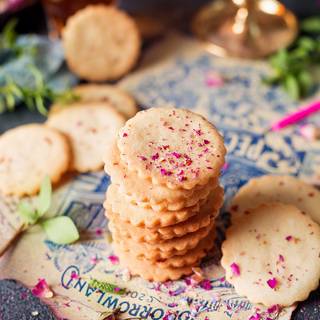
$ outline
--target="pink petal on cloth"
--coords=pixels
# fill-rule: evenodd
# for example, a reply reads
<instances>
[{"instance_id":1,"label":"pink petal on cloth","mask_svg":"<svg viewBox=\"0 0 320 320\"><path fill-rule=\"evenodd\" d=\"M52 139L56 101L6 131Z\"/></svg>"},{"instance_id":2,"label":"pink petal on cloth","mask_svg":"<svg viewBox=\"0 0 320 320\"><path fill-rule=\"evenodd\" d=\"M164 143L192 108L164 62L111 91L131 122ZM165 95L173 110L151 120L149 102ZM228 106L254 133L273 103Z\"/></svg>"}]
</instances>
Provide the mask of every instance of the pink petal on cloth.
<instances>
[{"instance_id":1,"label":"pink petal on cloth","mask_svg":"<svg viewBox=\"0 0 320 320\"><path fill-rule=\"evenodd\" d=\"M224 80L222 76L217 73L213 72L209 72L206 76L205 80L205 84L209 87L220 87L224 85Z\"/></svg>"},{"instance_id":2,"label":"pink petal on cloth","mask_svg":"<svg viewBox=\"0 0 320 320\"><path fill-rule=\"evenodd\" d=\"M202 280L200 284L200 287L204 289L205 290L211 290L213 288L209 279L204 279L206 280Z\"/></svg>"},{"instance_id":3,"label":"pink petal on cloth","mask_svg":"<svg viewBox=\"0 0 320 320\"><path fill-rule=\"evenodd\" d=\"M250 320L258 320L262 319L261 315L259 313L255 313L257 314L251 316L249 319Z\"/></svg>"},{"instance_id":4,"label":"pink petal on cloth","mask_svg":"<svg viewBox=\"0 0 320 320\"><path fill-rule=\"evenodd\" d=\"M110 255L108 258L110 262L114 265L118 264L119 262L119 258L115 255Z\"/></svg>"},{"instance_id":5,"label":"pink petal on cloth","mask_svg":"<svg viewBox=\"0 0 320 320\"><path fill-rule=\"evenodd\" d=\"M53 296L53 292L50 289L45 279L41 278L43 279L39 279L37 284L32 288L32 293L34 296L48 298Z\"/></svg>"},{"instance_id":6,"label":"pink petal on cloth","mask_svg":"<svg viewBox=\"0 0 320 320\"><path fill-rule=\"evenodd\" d=\"M312 141L320 139L320 128L312 124L307 124L300 127L299 130L300 135L307 139L308 140Z\"/></svg>"}]
</instances>

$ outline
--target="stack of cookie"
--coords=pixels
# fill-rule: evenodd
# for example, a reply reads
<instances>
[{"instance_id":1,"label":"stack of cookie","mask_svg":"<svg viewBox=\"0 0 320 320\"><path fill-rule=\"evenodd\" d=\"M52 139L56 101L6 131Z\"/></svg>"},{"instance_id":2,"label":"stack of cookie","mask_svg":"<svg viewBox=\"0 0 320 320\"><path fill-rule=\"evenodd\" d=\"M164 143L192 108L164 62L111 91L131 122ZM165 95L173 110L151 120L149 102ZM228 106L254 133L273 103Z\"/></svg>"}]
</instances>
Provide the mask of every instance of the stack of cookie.
<instances>
[{"instance_id":1,"label":"stack of cookie","mask_svg":"<svg viewBox=\"0 0 320 320\"><path fill-rule=\"evenodd\" d=\"M215 128L206 119L188 110L169 108L158 108L140 112L121 129L113 149L106 158L105 170L111 176L112 182L108 190L105 204L106 214L109 219L109 227L113 236L115 253L119 256L121 265L128 268L131 272L149 280L159 281L174 280L192 273L192 268L198 265L200 261L213 246L215 218L223 201L223 190L218 183L219 174L224 163L225 149L222 138Z\"/></svg>"}]
</instances>

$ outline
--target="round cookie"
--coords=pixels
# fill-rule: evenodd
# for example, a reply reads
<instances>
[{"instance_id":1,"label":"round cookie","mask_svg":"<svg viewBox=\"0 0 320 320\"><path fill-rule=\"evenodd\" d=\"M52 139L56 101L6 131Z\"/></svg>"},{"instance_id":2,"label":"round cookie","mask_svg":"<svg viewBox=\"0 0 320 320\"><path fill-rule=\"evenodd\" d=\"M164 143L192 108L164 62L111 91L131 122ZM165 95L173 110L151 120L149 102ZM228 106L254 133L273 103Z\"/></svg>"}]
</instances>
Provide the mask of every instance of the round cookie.
<instances>
[{"instance_id":1,"label":"round cookie","mask_svg":"<svg viewBox=\"0 0 320 320\"><path fill-rule=\"evenodd\" d=\"M174 211L180 210L184 208L193 206L201 200L205 199L209 194L217 185L217 177L213 178L205 186L197 186L191 190L181 189L172 190L160 185L153 185L151 181L147 179L139 179L134 172L128 172L125 166L123 166L119 158L119 151L115 145L105 158L105 171L111 176L113 183L116 183L119 187L121 193L125 194L129 202L135 203L140 206L147 208L150 208L155 211L161 211L165 210Z\"/></svg>"},{"instance_id":2,"label":"round cookie","mask_svg":"<svg viewBox=\"0 0 320 320\"><path fill-rule=\"evenodd\" d=\"M71 154L67 139L56 130L40 124L29 124L17 127L6 132L0 136L0 191L6 195L15 195L19 196L32 195L38 192L43 179L48 174L52 183L56 183L68 168Z\"/></svg>"},{"instance_id":3,"label":"round cookie","mask_svg":"<svg viewBox=\"0 0 320 320\"><path fill-rule=\"evenodd\" d=\"M121 234L122 238L133 238L137 242L146 242L152 244L159 243L169 239L182 237L186 234L195 232L200 229L209 225L218 213L223 201L223 190L221 187L217 187L217 189L208 197L208 201L201 209L199 213L187 220L171 226L156 228L146 228L133 226L130 223L119 218L119 215L108 211L109 223L110 229L115 229Z\"/></svg>"},{"instance_id":4,"label":"round cookie","mask_svg":"<svg viewBox=\"0 0 320 320\"><path fill-rule=\"evenodd\" d=\"M113 107L106 103L100 102L101 103L75 103L57 112L50 113L47 123L48 126L58 129L68 137L71 144L73 155L73 160L71 168L79 172L83 172L99 170L103 165L103 155L113 144L118 131L123 125L125 121L124 117L117 112Z\"/></svg>"},{"instance_id":5,"label":"round cookie","mask_svg":"<svg viewBox=\"0 0 320 320\"><path fill-rule=\"evenodd\" d=\"M174 281L179 279L184 276L192 274L194 265L192 266L186 266L178 268L171 267L163 268L158 268L153 265L151 261L138 259L135 255L129 252L123 252L118 246L115 251L115 253L119 258L121 266L129 269L132 274L140 276L146 280L153 281L164 282L170 280Z\"/></svg>"},{"instance_id":6,"label":"round cookie","mask_svg":"<svg viewBox=\"0 0 320 320\"><path fill-rule=\"evenodd\" d=\"M76 95L80 96L80 100L83 102L105 102L109 103L127 119L131 118L137 113L138 109L135 100L127 93L119 87L114 85L100 84L82 84L72 89Z\"/></svg>"},{"instance_id":7,"label":"round cookie","mask_svg":"<svg viewBox=\"0 0 320 320\"><path fill-rule=\"evenodd\" d=\"M179 211L171 211L155 212L150 209L143 208L133 204L123 201L123 195L119 191L118 187L114 184L112 184L108 187L107 194L107 198L104 204L106 210L106 214L108 217L108 212L117 213L121 219L130 222L134 226L145 227L149 228L160 227L164 227L178 223L184 221L197 214L198 214L200 207L199 203L192 207L186 208Z\"/></svg>"},{"instance_id":8,"label":"round cookie","mask_svg":"<svg viewBox=\"0 0 320 320\"><path fill-rule=\"evenodd\" d=\"M211 230L210 234L204 238L200 240L196 247L192 249L187 251L184 255L179 255L173 256L167 259L162 259L158 261L153 261L149 260L147 261L152 263L154 267L159 268L166 268L171 267L178 268L188 266L193 266L197 265L202 258L211 250L214 245L214 241L215 235L214 230ZM129 252L133 254L134 252L130 250L123 244L118 243L114 242L113 245L116 251ZM139 259L142 259L138 256L135 256Z\"/></svg>"},{"instance_id":9,"label":"round cookie","mask_svg":"<svg viewBox=\"0 0 320 320\"><path fill-rule=\"evenodd\" d=\"M115 80L126 74L136 63L140 52L140 45L141 41L139 32L133 19L124 12L112 6L96 5L91 5L79 11L68 19L62 35L64 50L67 63L69 67L75 74L84 79L91 81L98 81Z\"/></svg>"},{"instance_id":10,"label":"round cookie","mask_svg":"<svg viewBox=\"0 0 320 320\"><path fill-rule=\"evenodd\" d=\"M316 222L320 224L320 191L301 180L292 176L275 176L267 175L253 179L252 179L238 191L231 204L230 209L233 221L244 214L248 209L256 207L261 204L273 202L280 202L286 204L292 204L311 217Z\"/></svg>"},{"instance_id":11,"label":"round cookie","mask_svg":"<svg viewBox=\"0 0 320 320\"><path fill-rule=\"evenodd\" d=\"M311 291L318 287L320 276L320 227L308 216L292 205L276 203L262 205L255 209L249 210L248 214L241 217L226 231L226 239L222 246L222 258L221 263L226 271L226 277L229 282L234 285L238 294L247 296L251 303L261 303L267 306L278 305L289 306L296 302L306 299Z\"/></svg>"},{"instance_id":12,"label":"round cookie","mask_svg":"<svg viewBox=\"0 0 320 320\"><path fill-rule=\"evenodd\" d=\"M111 230L113 235L114 242L117 243L123 247L128 251L133 253L140 258L147 259L153 261L167 259L174 256L184 255L184 253L188 252L197 246L202 239L206 238L212 229L214 225L213 219L208 227L204 227L193 233L186 234L186 235L179 238L175 238L156 244L151 244L140 242L136 242L129 238L122 238L115 230Z\"/></svg>"},{"instance_id":13,"label":"round cookie","mask_svg":"<svg viewBox=\"0 0 320 320\"><path fill-rule=\"evenodd\" d=\"M140 178L151 179L152 183L157 185L162 184L171 189L191 189L198 185L206 185L210 179L219 176L223 164L226 150L223 143L223 139L214 126L201 116L185 109L165 108L152 108L145 111L141 111L134 117L126 122L126 125L120 130L117 143L120 154L121 162L127 167L130 172L137 172Z\"/></svg>"}]
</instances>

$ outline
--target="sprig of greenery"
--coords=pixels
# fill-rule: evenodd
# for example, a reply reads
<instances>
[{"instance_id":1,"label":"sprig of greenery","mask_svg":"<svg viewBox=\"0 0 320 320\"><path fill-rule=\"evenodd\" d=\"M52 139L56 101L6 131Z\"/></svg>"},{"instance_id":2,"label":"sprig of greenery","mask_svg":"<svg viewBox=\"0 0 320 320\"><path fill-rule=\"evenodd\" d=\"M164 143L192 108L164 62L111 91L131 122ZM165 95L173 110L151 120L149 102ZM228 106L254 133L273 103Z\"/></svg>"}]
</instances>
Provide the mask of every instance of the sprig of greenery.
<instances>
[{"instance_id":1,"label":"sprig of greenery","mask_svg":"<svg viewBox=\"0 0 320 320\"><path fill-rule=\"evenodd\" d=\"M6 111L14 111L17 104L19 103L23 103L31 110L36 110L43 115L46 116L48 112L46 105L56 102L63 104L68 104L79 99L79 98L72 90L56 91L47 85L41 71L34 65L30 65L29 68L30 75L34 78L34 86L25 86L19 85L12 77L6 76L4 83L0 87L0 114ZM0 35L0 50L9 50L12 54L12 58L16 58L22 55L34 55L36 51L36 48L31 46L23 46L18 44L17 39L17 34L15 30L18 21L14 19L8 22Z\"/></svg>"},{"instance_id":2,"label":"sprig of greenery","mask_svg":"<svg viewBox=\"0 0 320 320\"><path fill-rule=\"evenodd\" d=\"M120 288L116 285L106 282L95 279L91 279L89 282L89 285L94 288L98 289L103 292L107 293L111 293L115 294L122 295L126 292L125 289L121 288Z\"/></svg>"},{"instance_id":3,"label":"sprig of greenery","mask_svg":"<svg viewBox=\"0 0 320 320\"><path fill-rule=\"evenodd\" d=\"M34 79L34 87L29 87L21 86L15 82L9 77L7 77L6 82L3 86L0 86L0 113L7 111L14 111L17 103L19 101L25 104L32 111L36 110L43 115L45 116L49 113L46 106L48 103L57 102L63 104L68 104L79 100L79 96L75 94L72 90L67 90L56 92L45 83L43 76L40 70L33 65L29 65L29 69Z\"/></svg>"},{"instance_id":4,"label":"sprig of greenery","mask_svg":"<svg viewBox=\"0 0 320 320\"><path fill-rule=\"evenodd\" d=\"M320 17L314 17L304 21L302 24L302 30L310 33L319 34L315 38L308 36L300 36L293 46L288 49L283 49L279 51L270 58L270 63L273 69L273 75L265 80L264 78L265 83L275 85L279 85L283 87L293 99L298 99L307 96L310 92L314 83L312 72L312 68L320 63L320 41L319 37L320 25Z\"/></svg>"},{"instance_id":5,"label":"sprig of greenery","mask_svg":"<svg viewBox=\"0 0 320 320\"><path fill-rule=\"evenodd\" d=\"M4 27L0 35L0 50L10 50L12 54L13 58L24 54L33 55L36 53L36 48L33 46L25 46L18 44L17 40L18 36L16 32L16 28L18 21L17 19L11 19Z\"/></svg>"},{"instance_id":6,"label":"sprig of greenery","mask_svg":"<svg viewBox=\"0 0 320 320\"><path fill-rule=\"evenodd\" d=\"M33 203L28 202L24 201L20 202L18 206L18 212L23 222L26 230L30 226L34 225L38 223L40 224L46 233L48 239L53 242L59 244L67 244L75 242L79 239L79 234L77 229L70 217L64 216L60 216L52 218L46 219L42 219L43 217L48 211L51 205L52 197L52 187L50 179L47 175L42 182L39 194Z\"/></svg>"}]
</instances>

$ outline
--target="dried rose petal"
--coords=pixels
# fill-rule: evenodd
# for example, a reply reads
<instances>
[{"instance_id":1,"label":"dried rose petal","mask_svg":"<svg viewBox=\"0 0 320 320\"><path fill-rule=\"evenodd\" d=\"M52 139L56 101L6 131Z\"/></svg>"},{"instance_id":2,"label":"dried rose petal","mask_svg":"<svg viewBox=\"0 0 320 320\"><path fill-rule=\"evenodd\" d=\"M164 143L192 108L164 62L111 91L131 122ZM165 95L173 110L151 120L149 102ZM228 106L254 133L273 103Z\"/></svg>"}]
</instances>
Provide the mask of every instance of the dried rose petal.
<instances>
[{"instance_id":1,"label":"dried rose petal","mask_svg":"<svg viewBox=\"0 0 320 320\"><path fill-rule=\"evenodd\" d=\"M151 159L153 160L157 160L159 157L159 153L154 153L156 154L152 155Z\"/></svg>"},{"instance_id":2,"label":"dried rose petal","mask_svg":"<svg viewBox=\"0 0 320 320\"><path fill-rule=\"evenodd\" d=\"M201 281L200 286L202 288L206 290L211 290L213 288L209 279L205 279Z\"/></svg>"},{"instance_id":3,"label":"dried rose petal","mask_svg":"<svg viewBox=\"0 0 320 320\"><path fill-rule=\"evenodd\" d=\"M206 77L205 80L206 85L209 87L220 87L224 85L224 79L217 73L213 72L209 72Z\"/></svg>"},{"instance_id":4,"label":"dried rose petal","mask_svg":"<svg viewBox=\"0 0 320 320\"><path fill-rule=\"evenodd\" d=\"M110 255L108 258L112 265L113 264L114 265L119 263L119 258L115 255Z\"/></svg>"},{"instance_id":5,"label":"dried rose petal","mask_svg":"<svg viewBox=\"0 0 320 320\"><path fill-rule=\"evenodd\" d=\"M301 126L299 129L300 134L305 138L308 140L312 141L320 139L320 128L315 126L316 125L311 124L308 124Z\"/></svg>"},{"instance_id":6,"label":"dried rose petal","mask_svg":"<svg viewBox=\"0 0 320 320\"><path fill-rule=\"evenodd\" d=\"M267 309L267 313L270 314L277 313L281 310L280 309L279 305L274 305L272 306Z\"/></svg>"},{"instance_id":7,"label":"dried rose petal","mask_svg":"<svg viewBox=\"0 0 320 320\"><path fill-rule=\"evenodd\" d=\"M268 286L272 289L275 289L278 284L278 280L276 278L272 278L268 280L267 281Z\"/></svg>"},{"instance_id":8,"label":"dried rose petal","mask_svg":"<svg viewBox=\"0 0 320 320\"><path fill-rule=\"evenodd\" d=\"M78 274L74 271L71 273L71 278L72 280L76 280L80 278Z\"/></svg>"},{"instance_id":9,"label":"dried rose petal","mask_svg":"<svg viewBox=\"0 0 320 320\"><path fill-rule=\"evenodd\" d=\"M240 276L240 268L238 264L234 263L233 262L230 266L231 269L234 276Z\"/></svg>"},{"instance_id":10,"label":"dried rose petal","mask_svg":"<svg viewBox=\"0 0 320 320\"><path fill-rule=\"evenodd\" d=\"M32 292L33 295L39 297L50 298L53 296L53 292L50 289L45 279L41 278L43 279L39 279L37 284L33 287Z\"/></svg>"},{"instance_id":11,"label":"dried rose petal","mask_svg":"<svg viewBox=\"0 0 320 320\"><path fill-rule=\"evenodd\" d=\"M253 315L248 319L251 320L258 320L262 319L261 315L258 313L257 313Z\"/></svg>"},{"instance_id":12,"label":"dried rose petal","mask_svg":"<svg viewBox=\"0 0 320 320\"><path fill-rule=\"evenodd\" d=\"M290 241L294 238L290 235L285 238L287 241Z\"/></svg>"},{"instance_id":13,"label":"dried rose petal","mask_svg":"<svg viewBox=\"0 0 320 320\"><path fill-rule=\"evenodd\" d=\"M181 154L176 152L172 152L172 154L174 157L178 159L181 158Z\"/></svg>"}]
</instances>

